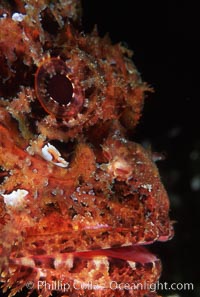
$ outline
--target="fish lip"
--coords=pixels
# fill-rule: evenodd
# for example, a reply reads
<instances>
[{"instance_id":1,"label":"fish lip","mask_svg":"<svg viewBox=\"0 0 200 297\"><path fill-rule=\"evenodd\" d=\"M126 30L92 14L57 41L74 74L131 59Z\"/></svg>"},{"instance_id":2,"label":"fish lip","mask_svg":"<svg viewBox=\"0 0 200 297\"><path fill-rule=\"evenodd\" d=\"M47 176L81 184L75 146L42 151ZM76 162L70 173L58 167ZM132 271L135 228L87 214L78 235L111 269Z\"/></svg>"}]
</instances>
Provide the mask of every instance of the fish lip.
<instances>
[{"instance_id":1,"label":"fish lip","mask_svg":"<svg viewBox=\"0 0 200 297\"><path fill-rule=\"evenodd\" d=\"M122 244L116 247L130 246L145 245L150 245L156 242L164 242L168 241L172 239L174 235L173 229L169 229L167 233L168 234L164 234L160 235L158 233L156 237L151 239L152 240L146 240L144 239L137 242L132 242L130 241L124 244L124 245ZM93 230L97 230L102 232L105 231L109 231L113 230L114 232L119 231L123 231L124 229L129 230L129 228L115 228L111 227L108 225L104 224L101 225L96 225L84 227L84 230L91 232L89 231ZM109 246L104 247L106 248L101 248L104 249L110 248ZM111 248L116 248L115 247L115 246L111 246Z\"/></svg>"},{"instance_id":2,"label":"fish lip","mask_svg":"<svg viewBox=\"0 0 200 297\"><path fill-rule=\"evenodd\" d=\"M132 262L139 263L143 265L149 263L153 263L160 260L159 259L159 258L148 250L148 249L141 244L137 245L134 245L119 247L103 249L93 250L81 252L77 252L73 253L74 256L79 257L89 258L101 256L129 261Z\"/></svg>"},{"instance_id":3,"label":"fish lip","mask_svg":"<svg viewBox=\"0 0 200 297\"><path fill-rule=\"evenodd\" d=\"M132 244L128 244L124 246L114 247L109 247L97 249L82 251L72 252L73 256L80 257L89 258L101 256L118 259L125 260L129 262L133 262L142 264L143 265L149 263L154 263L161 260L156 256L156 255L148 250L148 247L154 243L159 241L162 242L167 241L171 239L171 235L170 233L167 235L162 235L155 239L150 241L145 241Z\"/></svg>"}]
</instances>

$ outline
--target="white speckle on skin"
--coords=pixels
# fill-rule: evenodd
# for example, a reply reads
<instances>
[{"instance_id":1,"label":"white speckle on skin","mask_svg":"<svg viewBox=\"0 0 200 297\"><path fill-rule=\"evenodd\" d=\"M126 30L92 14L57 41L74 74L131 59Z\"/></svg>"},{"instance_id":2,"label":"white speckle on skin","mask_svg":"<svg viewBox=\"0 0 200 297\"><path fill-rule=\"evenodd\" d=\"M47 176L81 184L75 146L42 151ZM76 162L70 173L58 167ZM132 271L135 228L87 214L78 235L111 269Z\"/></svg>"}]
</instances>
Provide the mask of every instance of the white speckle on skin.
<instances>
[{"instance_id":1,"label":"white speckle on skin","mask_svg":"<svg viewBox=\"0 0 200 297\"><path fill-rule=\"evenodd\" d=\"M125 143L125 144L129 142L125 139L126 138L120 137L120 141L121 143Z\"/></svg>"},{"instance_id":2,"label":"white speckle on skin","mask_svg":"<svg viewBox=\"0 0 200 297\"><path fill-rule=\"evenodd\" d=\"M77 187L76 192L81 193L80 187Z\"/></svg>"},{"instance_id":3,"label":"white speckle on skin","mask_svg":"<svg viewBox=\"0 0 200 297\"><path fill-rule=\"evenodd\" d=\"M138 165L142 165L144 163L141 161L136 161L137 166Z\"/></svg>"},{"instance_id":4,"label":"white speckle on skin","mask_svg":"<svg viewBox=\"0 0 200 297\"><path fill-rule=\"evenodd\" d=\"M68 167L69 163L70 162L68 162L62 158L60 153L54 146L49 143L43 147L42 150L42 157L46 160L60 167Z\"/></svg>"},{"instance_id":5,"label":"white speckle on skin","mask_svg":"<svg viewBox=\"0 0 200 297\"><path fill-rule=\"evenodd\" d=\"M14 14L13 12L12 19L12 20L18 22L22 22L24 19L25 17L26 16L20 13L15 12Z\"/></svg>"},{"instance_id":6,"label":"white speckle on skin","mask_svg":"<svg viewBox=\"0 0 200 297\"><path fill-rule=\"evenodd\" d=\"M20 206L22 205L24 201L26 196L27 196L29 192L27 190L21 189L17 189L19 190L15 190L9 194L2 194L2 195L4 199L4 203L8 206L17 207L15 206Z\"/></svg>"},{"instance_id":7,"label":"white speckle on skin","mask_svg":"<svg viewBox=\"0 0 200 297\"><path fill-rule=\"evenodd\" d=\"M135 270L136 268L136 263L132 261L127 261L127 262L132 269Z\"/></svg>"},{"instance_id":8,"label":"white speckle on skin","mask_svg":"<svg viewBox=\"0 0 200 297\"><path fill-rule=\"evenodd\" d=\"M95 194L92 188L88 193L90 195L94 196Z\"/></svg>"},{"instance_id":9,"label":"white speckle on skin","mask_svg":"<svg viewBox=\"0 0 200 297\"><path fill-rule=\"evenodd\" d=\"M71 119L67 122L66 123L68 127L74 127L76 124L77 123L75 119L73 118Z\"/></svg>"},{"instance_id":10,"label":"white speckle on skin","mask_svg":"<svg viewBox=\"0 0 200 297\"><path fill-rule=\"evenodd\" d=\"M49 182L47 178L43 181L45 182L43 184L45 187L48 186Z\"/></svg>"},{"instance_id":11,"label":"white speckle on skin","mask_svg":"<svg viewBox=\"0 0 200 297\"><path fill-rule=\"evenodd\" d=\"M51 193L52 193L52 195L56 196L57 194L57 189L53 189Z\"/></svg>"},{"instance_id":12,"label":"white speckle on skin","mask_svg":"<svg viewBox=\"0 0 200 297\"><path fill-rule=\"evenodd\" d=\"M33 198L36 199L38 198L38 192L39 191L35 190Z\"/></svg>"},{"instance_id":13,"label":"white speckle on skin","mask_svg":"<svg viewBox=\"0 0 200 297\"><path fill-rule=\"evenodd\" d=\"M27 166L31 166L31 162L30 158L27 157L25 160L25 161L27 165Z\"/></svg>"},{"instance_id":14,"label":"white speckle on skin","mask_svg":"<svg viewBox=\"0 0 200 297\"><path fill-rule=\"evenodd\" d=\"M143 184L145 185L141 185L141 187L148 190L148 192L151 192L152 190L152 185L150 184Z\"/></svg>"},{"instance_id":15,"label":"white speckle on skin","mask_svg":"<svg viewBox=\"0 0 200 297\"><path fill-rule=\"evenodd\" d=\"M3 13L0 17L0 19L4 19L7 18L8 14L7 16L7 13Z\"/></svg>"},{"instance_id":16,"label":"white speckle on skin","mask_svg":"<svg viewBox=\"0 0 200 297\"><path fill-rule=\"evenodd\" d=\"M26 149L26 150L29 154L33 156L34 154L34 152L31 146L28 146Z\"/></svg>"},{"instance_id":17,"label":"white speckle on skin","mask_svg":"<svg viewBox=\"0 0 200 297\"><path fill-rule=\"evenodd\" d=\"M72 195L69 197L75 202L79 201L78 200L75 194L73 192Z\"/></svg>"}]
</instances>

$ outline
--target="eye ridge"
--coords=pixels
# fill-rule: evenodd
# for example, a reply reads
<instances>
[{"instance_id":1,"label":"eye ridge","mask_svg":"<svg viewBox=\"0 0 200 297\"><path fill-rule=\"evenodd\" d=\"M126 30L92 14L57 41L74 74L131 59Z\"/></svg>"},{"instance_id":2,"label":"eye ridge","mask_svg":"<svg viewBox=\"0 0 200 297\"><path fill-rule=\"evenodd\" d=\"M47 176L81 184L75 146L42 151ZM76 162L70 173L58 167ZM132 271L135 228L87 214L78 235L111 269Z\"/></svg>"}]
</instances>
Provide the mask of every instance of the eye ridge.
<instances>
[{"instance_id":1,"label":"eye ridge","mask_svg":"<svg viewBox=\"0 0 200 297\"><path fill-rule=\"evenodd\" d=\"M37 98L44 109L48 113L53 116L60 118L69 118L75 116L80 110L83 104L83 95L80 88L75 87L69 75L71 71L67 66L65 62L58 57L57 58L53 57L45 60L40 64L36 72L35 77L35 89Z\"/></svg>"}]
</instances>

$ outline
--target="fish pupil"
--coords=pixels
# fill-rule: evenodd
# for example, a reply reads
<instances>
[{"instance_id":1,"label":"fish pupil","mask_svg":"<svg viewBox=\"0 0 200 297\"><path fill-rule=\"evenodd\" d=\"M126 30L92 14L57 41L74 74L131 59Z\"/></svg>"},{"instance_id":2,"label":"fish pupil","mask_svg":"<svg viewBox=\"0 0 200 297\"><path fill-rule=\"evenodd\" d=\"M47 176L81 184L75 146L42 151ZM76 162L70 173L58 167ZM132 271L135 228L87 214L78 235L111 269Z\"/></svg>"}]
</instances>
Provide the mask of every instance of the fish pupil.
<instances>
[{"instance_id":1,"label":"fish pupil","mask_svg":"<svg viewBox=\"0 0 200 297\"><path fill-rule=\"evenodd\" d=\"M47 88L48 93L53 100L60 104L65 105L66 105L71 102L73 94L73 87L71 82L69 78L65 75L57 73L48 81Z\"/></svg>"}]
</instances>

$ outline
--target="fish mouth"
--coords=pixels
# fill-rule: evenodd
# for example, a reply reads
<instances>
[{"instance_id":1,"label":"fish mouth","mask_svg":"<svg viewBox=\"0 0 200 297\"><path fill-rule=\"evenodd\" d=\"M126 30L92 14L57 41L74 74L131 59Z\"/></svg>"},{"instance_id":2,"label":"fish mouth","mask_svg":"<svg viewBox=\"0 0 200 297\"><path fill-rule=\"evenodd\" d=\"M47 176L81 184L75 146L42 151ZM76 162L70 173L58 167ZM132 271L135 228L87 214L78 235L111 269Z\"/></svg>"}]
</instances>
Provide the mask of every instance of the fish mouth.
<instances>
[{"instance_id":1,"label":"fish mouth","mask_svg":"<svg viewBox=\"0 0 200 297\"><path fill-rule=\"evenodd\" d=\"M128 285L130 290L137 290L141 289L144 293L149 291L148 284L155 284L159 278L161 273L161 263L158 257L149 251L143 244L129 246L125 246L103 249L70 252L66 253L60 253L41 255L37 255L13 259L13 263L19 267L24 267L27 271L27 277L30 278L30 270L37 272L37 279L38 283L45 283L45 280L50 281L52 280L51 276L53 277L54 283L58 283L61 278L63 283L68 283L72 288L75 284L75 289L80 289L84 288L82 292L83 294L85 289L92 289L88 287L89 284L96 293L99 290L108 290L108 292L127 290L128 289L123 287ZM139 289L137 287L138 283L140 285ZM124 295L114 295L117 296L126 296Z\"/></svg>"},{"instance_id":2,"label":"fish mouth","mask_svg":"<svg viewBox=\"0 0 200 297\"><path fill-rule=\"evenodd\" d=\"M117 247L97 249L92 250L78 251L62 253L57 253L42 255L30 255L27 257L11 258L15 264L19 265L28 266L32 266L39 267L42 262L42 268L47 268L51 266L51 268L56 268L55 262L56 264L58 258L60 263L66 263L74 259L81 259L81 261L86 261L84 260L90 261L96 259L100 261L103 259L117 259L122 261L126 261L130 263L145 265L145 264L159 262L160 260L156 255L149 251L145 244L135 244L134 245ZM31 259L33 260L35 264L31 263ZM150 245L148 242L148 246Z\"/></svg>"},{"instance_id":3,"label":"fish mouth","mask_svg":"<svg viewBox=\"0 0 200 297\"><path fill-rule=\"evenodd\" d=\"M10 259L11 263L19 269L24 268L27 272L27 277L29 277L30 270L38 275L38 280L51 278L50 275L56 279L62 278L64 281L72 285L74 280L80 283L86 283L91 280L95 282L99 288L109 288L111 281L121 282L124 279L131 283L144 282L154 283L159 279L161 272L161 262L158 256L147 249L156 241L166 241L170 239L171 234L162 232L155 237L148 240L144 237L139 240L131 241L126 240L130 234L130 239L134 239L129 228L110 228L106 225L93 224L86 228L82 226L69 232L49 233L47 228L47 233L42 234L30 232L26 243L23 248L25 252L25 257L20 251L17 255L14 251ZM73 243L73 248L70 247L69 243ZM71 242L68 241L72 238ZM98 245L96 244L98 239Z\"/></svg>"},{"instance_id":4,"label":"fish mouth","mask_svg":"<svg viewBox=\"0 0 200 297\"><path fill-rule=\"evenodd\" d=\"M76 257L85 258L91 259L95 257L102 256L109 258L115 259L119 259L128 261L142 264L143 265L148 263L152 263L160 260L159 259L159 258L148 250L147 248L142 245L133 245L131 246L126 246L111 248L104 249L90 250L82 252L75 252L72 254Z\"/></svg>"}]
</instances>

